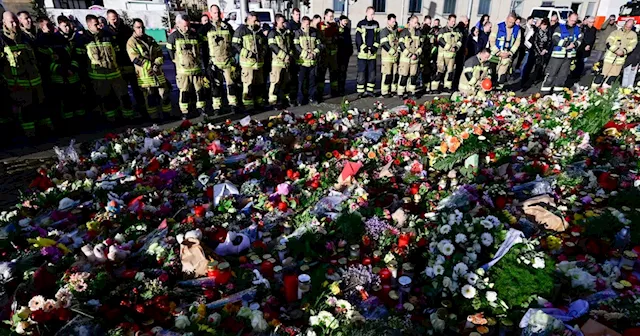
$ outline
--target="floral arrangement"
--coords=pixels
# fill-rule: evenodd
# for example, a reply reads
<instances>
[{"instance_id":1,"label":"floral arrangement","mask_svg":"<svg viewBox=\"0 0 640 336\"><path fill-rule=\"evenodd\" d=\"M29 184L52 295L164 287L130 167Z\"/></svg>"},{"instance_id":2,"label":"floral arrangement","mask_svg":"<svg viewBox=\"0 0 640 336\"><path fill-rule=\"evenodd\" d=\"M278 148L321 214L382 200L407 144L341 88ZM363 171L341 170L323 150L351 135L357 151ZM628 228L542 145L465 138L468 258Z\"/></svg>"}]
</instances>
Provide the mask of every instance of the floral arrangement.
<instances>
[{"instance_id":1,"label":"floral arrangement","mask_svg":"<svg viewBox=\"0 0 640 336\"><path fill-rule=\"evenodd\" d=\"M502 334L551 335L589 334L595 326L633 333L639 328L640 255L639 168L640 139L639 112L640 90L614 89L602 91L565 92L547 97L498 94L487 97L454 97L388 108L378 102L367 111L351 108L346 101L340 111L316 111L298 115L285 112L268 120L193 124L187 121L174 129L134 129L76 148L57 149L58 162L38 169L38 177L26 189L16 207L0 214L0 304L0 312L6 333L25 335L346 335Z\"/></svg>"}]
</instances>

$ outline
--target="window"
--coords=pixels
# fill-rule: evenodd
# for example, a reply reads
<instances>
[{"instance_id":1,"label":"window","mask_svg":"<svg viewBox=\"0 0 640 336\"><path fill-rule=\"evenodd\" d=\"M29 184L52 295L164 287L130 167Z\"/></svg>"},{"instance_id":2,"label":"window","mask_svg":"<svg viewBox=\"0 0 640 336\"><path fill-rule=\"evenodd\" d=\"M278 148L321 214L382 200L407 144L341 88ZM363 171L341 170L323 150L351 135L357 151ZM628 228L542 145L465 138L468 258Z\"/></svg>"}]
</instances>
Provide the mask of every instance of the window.
<instances>
[{"instance_id":1,"label":"window","mask_svg":"<svg viewBox=\"0 0 640 336\"><path fill-rule=\"evenodd\" d=\"M525 0L511 0L510 11L516 13L514 14L522 16L523 5L523 1Z\"/></svg>"},{"instance_id":2,"label":"window","mask_svg":"<svg viewBox=\"0 0 640 336\"><path fill-rule=\"evenodd\" d=\"M455 13L456 9L456 0L445 0L444 3L443 13L446 14L448 14Z\"/></svg>"},{"instance_id":3,"label":"window","mask_svg":"<svg viewBox=\"0 0 640 336\"><path fill-rule=\"evenodd\" d=\"M589 2L587 6L587 9L585 15L592 16L594 16L594 11L596 3L594 2Z\"/></svg>"},{"instance_id":4,"label":"window","mask_svg":"<svg viewBox=\"0 0 640 336\"><path fill-rule=\"evenodd\" d=\"M542 1L542 2L541 6L544 7L553 7L554 5L554 1Z\"/></svg>"},{"instance_id":5,"label":"window","mask_svg":"<svg viewBox=\"0 0 640 336\"><path fill-rule=\"evenodd\" d=\"M409 0L409 13L413 13L411 14L417 13L421 13L422 9L422 0Z\"/></svg>"},{"instance_id":6,"label":"window","mask_svg":"<svg viewBox=\"0 0 640 336\"><path fill-rule=\"evenodd\" d=\"M478 15L487 15L491 12L490 11L491 0L480 0L478 6Z\"/></svg>"},{"instance_id":7,"label":"window","mask_svg":"<svg viewBox=\"0 0 640 336\"><path fill-rule=\"evenodd\" d=\"M333 9L337 12L343 12L344 10L345 1L348 1L346 0L333 0Z\"/></svg>"},{"instance_id":8,"label":"window","mask_svg":"<svg viewBox=\"0 0 640 336\"><path fill-rule=\"evenodd\" d=\"M386 10L386 0L373 0L373 6L375 10L375 12L385 12Z\"/></svg>"}]
</instances>

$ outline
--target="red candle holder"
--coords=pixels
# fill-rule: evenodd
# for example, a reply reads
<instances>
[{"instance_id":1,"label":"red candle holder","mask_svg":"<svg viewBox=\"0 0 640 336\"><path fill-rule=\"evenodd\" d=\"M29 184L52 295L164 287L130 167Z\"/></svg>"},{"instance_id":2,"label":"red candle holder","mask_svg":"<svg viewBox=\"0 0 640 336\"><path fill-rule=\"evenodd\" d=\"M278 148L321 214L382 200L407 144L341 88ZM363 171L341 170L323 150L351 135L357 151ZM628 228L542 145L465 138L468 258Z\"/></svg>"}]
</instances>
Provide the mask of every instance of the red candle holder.
<instances>
[{"instance_id":1,"label":"red candle holder","mask_svg":"<svg viewBox=\"0 0 640 336\"><path fill-rule=\"evenodd\" d=\"M405 248L409 245L411 237L410 234L406 233L402 233L404 234L400 234L398 238L398 247L401 248Z\"/></svg>"},{"instance_id":2,"label":"red candle holder","mask_svg":"<svg viewBox=\"0 0 640 336\"><path fill-rule=\"evenodd\" d=\"M298 276L294 273L289 273L284 275L284 290L285 298L288 303L291 303L297 300L298 294Z\"/></svg>"},{"instance_id":3,"label":"red candle holder","mask_svg":"<svg viewBox=\"0 0 640 336\"><path fill-rule=\"evenodd\" d=\"M387 268L383 268L385 269L380 270L379 275L383 284L389 284L391 281L392 275L391 271Z\"/></svg>"},{"instance_id":4,"label":"red candle holder","mask_svg":"<svg viewBox=\"0 0 640 336\"><path fill-rule=\"evenodd\" d=\"M274 276L274 264L268 260L264 260L261 265L260 270L260 271L264 277L271 278Z\"/></svg>"}]
</instances>

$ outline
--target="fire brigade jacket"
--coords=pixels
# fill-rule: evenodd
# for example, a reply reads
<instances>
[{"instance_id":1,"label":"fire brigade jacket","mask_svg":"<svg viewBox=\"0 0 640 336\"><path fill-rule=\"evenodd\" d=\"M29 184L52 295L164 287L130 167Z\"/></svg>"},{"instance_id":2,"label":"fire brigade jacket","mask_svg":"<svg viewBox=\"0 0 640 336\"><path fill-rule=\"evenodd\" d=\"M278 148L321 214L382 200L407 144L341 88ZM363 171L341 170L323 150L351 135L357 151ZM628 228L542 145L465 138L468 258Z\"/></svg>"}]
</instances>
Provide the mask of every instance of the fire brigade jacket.
<instances>
[{"instance_id":1,"label":"fire brigade jacket","mask_svg":"<svg viewBox=\"0 0 640 336\"><path fill-rule=\"evenodd\" d=\"M399 47L401 52L400 59L400 63L418 64L420 61L420 56L423 50L422 45L422 41L421 32L419 29L415 29L407 28L400 33ZM413 54L417 56L416 59L412 59Z\"/></svg>"},{"instance_id":2,"label":"fire brigade jacket","mask_svg":"<svg viewBox=\"0 0 640 336\"><path fill-rule=\"evenodd\" d=\"M104 80L116 78L121 75L116 58L116 53L119 49L111 33L105 30L95 33L88 31L83 34L82 38L78 46L79 52L87 55L87 74L90 79L100 80Z\"/></svg>"},{"instance_id":3,"label":"fire brigade jacket","mask_svg":"<svg viewBox=\"0 0 640 336\"><path fill-rule=\"evenodd\" d=\"M521 42L520 33L520 26L515 24L512 28L507 27L505 22L501 22L493 30L489 38L491 50L491 62L497 62L500 60L499 53L507 51L513 55L517 52Z\"/></svg>"},{"instance_id":4,"label":"fire brigade jacket","mask_svg":"<svg viewBox=\"0 0 640 336\"><path fill-rule=\"evenodd\" d=\"M47 71L50 82L56 84L73 84L80 81L79 72L79 64L75 58L75 53L69 41L61 33L41 33L36 41L38 48L38 52L41 56L42 72Z\"/></svg>"},{"instance_id":5,"label":"fire brigade jacket","mask_svg":"<svg viewBox=\"0 0 640 336\"><path fill-rule=\"evenodd\" d=\"M456 52L462 47L462 42L460 38L460 34L456 31L454 27L446 26L440 30L438 34L438 38L439 52L443 54L444 57L449 58L453 58L456 56Z\"/></svg>"},{"instance_id":6,"label":"fire brigade jacket","mask_svg":"<svg viewBox=\"0 0 640 336\"><path fill-rule=\"evenodd\" d=\"M331 55L337 55L338 49L338 37L339 31L338 26L336 22L320 22L318 26L318 30L320 34L323 44L325 48L326 54Z\"/></svg>"},{"instance_id":7,"label":"fire brigade jacket","mask_svg":"<svg viewBox=\"0 0 640 336\"><path fill-rule=\"evenodd\" d=\"M189 28L185 33L177 29L168 37L167 44L167 48L172 59L176 66L176 73L179 75L196 75L202 73L202 66L200 50L200 46L197 33L193 30Z\"/></svg>"},{"instance_id":8,"label":"fire brigade jacket","mask_svg":"<svg viewBox=\"0 0 640 336\"><path fill-rule=\"evenodd\" d=\"M162 66L164 62L162 50L155 40L147 34L140 36L133 35L126 44L127 51L130 61L134 64L139 87L158 87L162 86L166 83L166 79L162 71Z\"/></svg>"},{"instance_id":9,"label":"fire brigade jacket","mask_svg":"<svg viewBox=\"0 0 640 336\"><path fill-rule=\"evenodd\" d=\"M269 32L268 37L268 45L271 50L272 54L272 67L288 67L292 59L292 47L291 42L292 40L290 36L291 32L287 29L283 28L282 30L275 28Z\"/></svg>"},{"instance_id":10,"label":"fire brigade jacket","mask_svg":"<svg viewBox=\"0 0 640 336\"><path fill-rule=\"evenodd\" d=\"M375 60L377 57L377 51L379 47L379 35L380 27L378 22L374 20L369 21L365 18L357 24L355 40L357 51L358 49L358 59L369 60Z\"/></svg>"},{"instance_id":11,"label":"fire brigade jacket","mask_svg":"<svg viewBox=\"0 0 640 336\"><path fill-rule=\"evenodd\" d=\"M228 24L220 21L214 24L211 24L206 34L209 63L213 63L217 67L223 69L229 68L232 63L233 54L232 41L234 34L233 28Z\"/></svg>"},{"instance_id":12,"label":"fire brigade jacket","mask_svg":"<svg viewBox=\"0 0 640 336\"><path fill-rule=\"evenodd\" d=\"M3 32L0 37L0 67L2 75L9 87L21 87L28 88L34 86L40 85L42 81L37 65L36 58L33 47L33 41L21 31L17 31L16 33L11 35Z\"/></svg>"},{"instance_id":13,"label":"fire brigade jacket","mask_svg":"<svg viewBox=\"0 0 640 336\"><path fill-rule=\"evenodd\" d=\"M607 39L606 45L607 49L604 58L604 62L606 63L618 65L624 65L626 57L634 50L638 42L636 33L632 30L626 31L622 28L611 33ZM623 55L619 56L615 53L622 50Z\"/></svg>"},{"instance_id":14,"label":"fire brigade jacket","mask_svg":"<svg viewBox=\"0 0 640 336\"><path fill-rule=\"evenodd\" d=\"M396 63L398 59L399 51L399 37L400 35L396 27L388 27L382 29L380 33L381 55L381 61L384 63Z\"/></svg>"},{"instance_id":15,"label":"fire brigade jacket","mask_svg":"<svg viewBox=\"0 0 640 336\"><path fill-rule=\"evenodd\" d=\"M240 55L240 66L243 68L261 69L263 65L267 48L263 33L261 31L259 26L250 27L246 25L241 25L235 33L232 42L236 50Z\"/></svg>"},{"instance_id":16,"label":"fire brigade jacket","mask_svg":"<svg viewBox=\"0 0 640 336\"><path fill-rule=\"evenodd\" d=\"M582 41L582 34L580 28L576 26L570 27L565 24L560 24L553 33L552 38L552 45L554 46L551 55L552 58L575 58L577 49ZM574 44L574 48L568 50L567 47L572 43Z\"/></svg>"},{"instance_id":17,"label":"fire brigade jacket","mask_svg":"<svg viewBox=\"0 0 640 336\"><path fill-rule=\"evenodd\" d=\"M315 65L320 52L323 47L315 29L310 27L306 29L302 28L296 31L294 37L294 46L298 55L298 64L307 67L311 67ZM310 56L315 53L315 57Z\"/></svg>"}]
</instances>

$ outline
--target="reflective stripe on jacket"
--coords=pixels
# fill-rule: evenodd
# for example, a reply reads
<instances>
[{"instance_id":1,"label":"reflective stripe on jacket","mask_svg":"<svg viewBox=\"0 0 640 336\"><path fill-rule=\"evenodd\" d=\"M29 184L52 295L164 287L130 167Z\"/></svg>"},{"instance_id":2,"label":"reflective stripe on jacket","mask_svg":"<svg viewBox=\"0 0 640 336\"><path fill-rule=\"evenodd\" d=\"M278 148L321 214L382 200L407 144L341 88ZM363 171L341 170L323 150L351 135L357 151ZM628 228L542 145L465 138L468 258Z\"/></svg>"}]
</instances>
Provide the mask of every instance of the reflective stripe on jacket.
<instances>
[{"instance_id":1,"label":"reflective stripe on jacket","mask_svg":"<svg viewBox=\"0 0 640 336\"><path fill-rule=\"evenodd\" d=\"M579 27L575 26L573 27L569 27L565 24L560 24L556 29L553 34L552 40L554 46L552 52L551 57L556 58L575 58L576 54L576 51L580 44L582 38L582 34ZM574 44L574 48L567 50L567 47L572 43Z\"/></svg>"},{"instance_id":2,"label":"reflective stripe on jacket","mask_svg":"<svg viewBox=\"0 0 640 336\"><path fill-rule=\"evenodd\" d=\"M399 35L400 35L395 27L387 27L382 29L380 33L381 57L381 61L384 63L395 63L398 61L399 51L398 49L399 45Z\"/></svg>"},{"instance_id":3,"label":"reflective stripe on jacket","mask_svg":"<svg viewBox=\"0 0 640 336\"><path fill-rule=\"evenodd\" d=\"M309 28L306 30L302 28L294 32L294 46L297 52L298 56L298 64L307 67L311 67L315 65L320 52L323 47L317 35L317 31L313 28ZM314 58L309 58L312 53L317 56Z\"/></svg>"},{"instance_id":4,"label":"reflective stripe on jacket","mask_svg":"<svg viewBox=\"0 0 640 336\"><path fill-rule=\"evenodd\" d=\"M400 57L400 63L418 64L420 61L420 56L423 50L422 43L421 31L417 29L413 29L407 28L402 31L400 35L399 43ZM416 59L412 59L413 54L417 56Z\"/></svg>"},{"instance_id":5,"label":"reflective stripe on jacket","mask_svg":"<svg viewBox=\"0 0 640 336\"><path fill-rule=\"evenodd\" d=\"M241 25L235 33L232 42L235 48L240 55L240 66L243 68L259 69L263 67L266 49L266 44L264 40L264 36L258 28L253 29L245 25Z\"/></svg>"},{"instance_id":6,"label":"reflective stripe on jacket","mask_svg":"<svg viewBox=\"0 0 640 336\"><path fill-rule=\"evenodd\" d=\"M379 47L379 37L380 27L377 21L373 20L369 21L365 18L357 24L355 41L359 59L368 60L377 59L377 51Z\"/></svg>"},{"instance_id":7,"label":"reflective stripe on jacket","mask_svg":"<svg viewBox=\"0 0 640 336\"><path fill-rule=\"evenodd\" d=\"M82 41L78 47L87 55L87 71L88 77L92 79L103 80L111 79L120 77L121 75L116 58L116 52L118 48L111 34L104 29L95 34L88 31L83 35Z\"/></svg>"},{"instance_id":8,"label":"reflective stripe on jacket","mask_svg":"<svg viewBox=\"0 0 640 336\"><path fill-rule=\"evenodd\" d=\"M287 67L290 65L292 48L291 44L290 31L286 29L278 30L276 27L269 32L268 37L268 44L270 49L272 53L272 63L271 63L273 67Z\"/></svg>"},{"instance_id":9,"label":"reflective stripe on jacket","mask_svg":"<svg viewBox=\"0 0 640 336\"><path fill-rule=\"evenodd\" d=\"M479 88L479 84L482 80L486 78L490 78L491 74L491 70L489 66L489 62L481 63L479 56L476 55L475 57L471 57L465 62L462 75L460 78L459 89L466 92L475 92Z\"/></svg>"},{"instance_id":10,"label":"reflective stripe on jacket","mask_svg":"<svg viewBox=\"0 0 640 336\"><path fill-rule=\"evenodd\" d=\"M179 75L194 75L202 73L202 66L200 50L200 43L197 33L191 29L190 29L185 32L182 32L177 28L169 37L167 41L167 49L176 66L176 73Z\"/></svg>"},{"instance_id":11,"label":"reflective stripe on jacket","mask_svg":"<svg viewBox=\"0 0 640 336\"><path fill-rule=\"evenodd\" d=\"M234 32L231 26L223 22L219 22L216 24L212 24L209 30L206 34L207 43L209 55L209 62L222 69L225 69L231 66L231 60L233 56L232 41Z\"/></svg>"},{"instance_id":12,"label":"reflective stripe on jacket","mask_svg":"<svg viewBox=\"0 0 640 336\"><path fill-rule=\"evenodd\" d=\"M456 55L456 51L460 49L462 45L460 38L460 34L456 32L454 27L450 27L446 26L439 31L438 36L438 43L439 47L438 52L443 54L444 58L454 58Z\"/></svg>"},{"instance_id":13,"label":"reflective stripe on jacket","mask_svg":"<svg viewBox=\"0 0 640 336\"><path fill-rule=\"evenodd\" d=\"M161 48L153 38L146 34L139 37L133 35L126 44L126 50L130 60L134 65L138 83L142 87L163 87L166 83L166 79L161 68L164 61ZM153 72L153 65L156 65L157 71Z\"/></svg>"},{"instance_id":14,"label":"reflective stripe on jacket","mask_svg":"<svg viewBox=\"0 0 640 336\"><path fill-rule=\"evenodd\" d=\"M42 84L42 80L37 65L35 54L33 48L33 41L26 35L19 30L13 39L5 34L1 34L0 41L0 57L1 73L5 80L8 86L15 86L28 88Z\"/></svg>"},{"instance_id":15,"label":"reflective stripe on jacket","mask_svg":"<svg viewBox=\"0 0 640 336\"><path fill-rule=\"evenodd\" d=\"M617 30L611 33L607 39L607 44L606 42L607 49L604 58L604 62L606 63L618 65L624 65L627 55L631 53L635 48L637 44L637 34L633 31L625 31L623 27L621 30ZM624 52L623 56L618 56L615 52L620 51Z\"/></svg>"}]
</instances>

